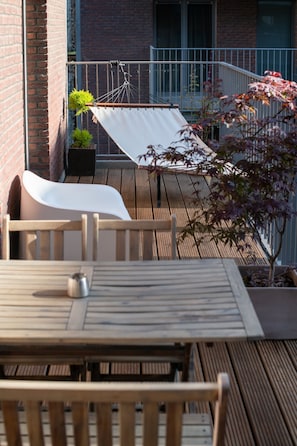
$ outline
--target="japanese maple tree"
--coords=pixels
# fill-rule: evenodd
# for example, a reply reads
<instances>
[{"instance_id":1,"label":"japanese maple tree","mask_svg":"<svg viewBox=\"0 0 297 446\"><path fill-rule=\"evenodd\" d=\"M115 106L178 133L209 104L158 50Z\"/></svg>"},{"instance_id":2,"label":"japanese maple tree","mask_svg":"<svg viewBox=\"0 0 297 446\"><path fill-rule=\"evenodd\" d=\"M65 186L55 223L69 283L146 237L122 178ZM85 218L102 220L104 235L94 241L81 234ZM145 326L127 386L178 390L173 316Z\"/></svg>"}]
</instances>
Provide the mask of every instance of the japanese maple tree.
<instances>
[{"instance_id":1,"label":"japanese maple tree","mask_svg":"<svg viewBox=\"0 0 297 446\"><path fill-rule=\"evenodd\" d=\"M151 157L152 161L150 166L152 170L164 169L162 162L183 163L185 167L194 169L198 172L202 171L211 177L208 197L200 196L198 187L196 198L198 204L195 213L182 232L182 238L194 233L201 242L206 234L213 240L236 246L240 249L248 249L250 238L258 241L266 251L270 267L268 284L273 286L275 265L281 250L287 222L296 215L292 202L292 198L296 191L297 167L297 108L296 104L297 86L295 82L283 79L279 73L266 72L262 79L250 84L246 92L221 97L219 110L199 117L194 125L181 129L179 141L166 148L149 147L145 157ZM205 130L214 126L227 127L226 135L218 140L205 141L213 151L213 155L205 154L197 142L196 135L202 138L206 134L210 134ZM275 239L268 247L260 235L269 226L274 229ZM187 149L182 143L187 141Z\"/></svg>"}]
</instances>

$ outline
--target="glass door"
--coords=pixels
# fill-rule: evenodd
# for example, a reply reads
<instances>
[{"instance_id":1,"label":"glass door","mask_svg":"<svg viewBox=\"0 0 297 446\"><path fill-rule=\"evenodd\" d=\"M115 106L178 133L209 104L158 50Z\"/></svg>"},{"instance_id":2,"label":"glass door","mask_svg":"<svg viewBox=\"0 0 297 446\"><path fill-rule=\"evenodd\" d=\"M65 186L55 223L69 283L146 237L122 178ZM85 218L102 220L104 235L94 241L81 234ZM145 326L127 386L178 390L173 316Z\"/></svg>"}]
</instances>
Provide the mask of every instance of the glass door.
<instances>
[{"instance_id":1,"label":"glass door","mask_svg":"<svg viewBox=\"0 0 297 446\"><path fill-rule=\"evenodd\" d=\"M168 61L172 62L163 66L159 66L157 77L157 85L161 92L185 92L194 91L198 87L200 88L207 76L204 68L196 64L181 64L182 61L192 62L197 62L205 60L205 49L212 47L212 4L207 1L202 2L195 0L191 1L187 0L157 0L155 7L155 39L158 57L157 60Z\"/></svg>"}]
</instances>

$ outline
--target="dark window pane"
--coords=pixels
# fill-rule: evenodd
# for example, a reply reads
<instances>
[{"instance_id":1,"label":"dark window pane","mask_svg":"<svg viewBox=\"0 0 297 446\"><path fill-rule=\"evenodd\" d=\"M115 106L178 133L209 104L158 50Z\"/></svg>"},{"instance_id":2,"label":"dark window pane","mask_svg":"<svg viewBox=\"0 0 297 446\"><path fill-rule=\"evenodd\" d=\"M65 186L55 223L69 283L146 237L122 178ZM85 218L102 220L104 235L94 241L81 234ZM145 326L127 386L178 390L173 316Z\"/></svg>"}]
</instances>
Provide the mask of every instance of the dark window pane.
<instances>
[{"instance_id":1,"label":"dark window pane","mask_svg":"<svg viewBox=\"0 0 297 446\"><path fill-rule=\"evenodd\" d=\"M188 4L188 48L210 48L212 45L212 10L210 5Z\"/></svg>"},{"instance_id":2,"label":"dark window pane","mask_svg":"<svg viewBox=\"0 0 297 446\"><path fill-rule=\"evenodd\" d=\"M179 4L157 4L156 7L156 20L157 42L157 47L162 48L179 48L181 44L181 9Z\"/></svg>"}]
</instances>

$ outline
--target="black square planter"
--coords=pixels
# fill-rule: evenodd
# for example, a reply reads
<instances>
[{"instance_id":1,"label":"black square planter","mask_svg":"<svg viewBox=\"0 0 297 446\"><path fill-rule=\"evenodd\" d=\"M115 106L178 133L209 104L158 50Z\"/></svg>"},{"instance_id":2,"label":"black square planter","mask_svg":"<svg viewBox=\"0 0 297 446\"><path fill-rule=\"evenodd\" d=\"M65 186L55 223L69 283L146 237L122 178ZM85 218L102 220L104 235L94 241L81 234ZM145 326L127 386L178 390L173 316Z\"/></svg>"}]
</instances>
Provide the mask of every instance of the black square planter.
<instances>
[{"instance_id":1,"label":"black square planter","mask_svg":"<svg viewBox=\"0 0 297 446\"><path fill-rule=\"evenodd\" d=\"M67 174L75 176L92 176L95 174L96 162L96 151L95 147L91 148L70 148L68 152L68 161Z\"/></svg>"}]
</instances>

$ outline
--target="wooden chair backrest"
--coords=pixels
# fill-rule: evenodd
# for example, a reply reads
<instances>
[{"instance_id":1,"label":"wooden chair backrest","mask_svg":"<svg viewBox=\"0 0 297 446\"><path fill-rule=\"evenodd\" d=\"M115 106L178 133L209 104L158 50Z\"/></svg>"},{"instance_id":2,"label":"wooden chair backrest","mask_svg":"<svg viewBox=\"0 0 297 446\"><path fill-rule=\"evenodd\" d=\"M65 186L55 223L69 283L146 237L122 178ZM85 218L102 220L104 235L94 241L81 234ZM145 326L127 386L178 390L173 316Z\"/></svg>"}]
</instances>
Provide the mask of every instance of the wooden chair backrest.
<instances>
[{"instance_id":1,"label":"wooden chair backrest","mask_svg":"<svg viewBox=\"0 0 297 446\"><path fill-rule=\"evenodd\" d=\"M154 257L154 241L157 233L166 231L170 234L170 259L175 259L177 250L176 233L176 216L172 215L170 219L158 220L149 219L131 220L116 220L100 219L99 214L93 214L93 260L98 260L98 247L101 231L107 230L116 232L116 260L152 260Z\"/></svg>"},{"instance_id":2,"label":"wooden chair backrest","mask_svg":"<svg viewBox=\"0 0 297 446\"><path fill-rule=\"evenodd\" d=\"M217 382L211 383L116 383L72 382L5 380L0 380L0 399L4 427L0 425L0 443L11 445L29 444L31 446L51 445L60 446L72 445L87 446L96 444L107 446L117 445L124 446L135 446L136 442L144 446L156 446L160 444L175 446L194 444L204 444L201 439L205 433L213 446L223 446L229 385L228 375L219 373ZM198 413L184 414L184 408L187 401L216 401L213 432L206 425L198 430L194 420L200 418ZM142 403L142 412L137 414L135 409ZM165 405L165 413L160 414L160 404ZM163 437L163 443L158 442L159 437ZM21 400L23 411L18 407ZM25 436L26 444L20 441ZM115 413L115 402L119 409Z\"/></svg>"},{"instance_id":3,"label":"wooden chair backrest","mask_svg":"<svg viewBox=\"0 0 297 446\"><path fill-rule=\"evenodd\" d=\"M10 238L10 232L17 232L22 233L24 250L23 257L28 260L64 260L64 233L67 231L81 231L82 256L82 260L87 260L87 215L83 214L80 220L11 220L8 213L3 217L2 226L2 259L9 260L11 255Z\"/></svg>"}]
</instances>

